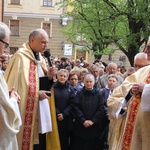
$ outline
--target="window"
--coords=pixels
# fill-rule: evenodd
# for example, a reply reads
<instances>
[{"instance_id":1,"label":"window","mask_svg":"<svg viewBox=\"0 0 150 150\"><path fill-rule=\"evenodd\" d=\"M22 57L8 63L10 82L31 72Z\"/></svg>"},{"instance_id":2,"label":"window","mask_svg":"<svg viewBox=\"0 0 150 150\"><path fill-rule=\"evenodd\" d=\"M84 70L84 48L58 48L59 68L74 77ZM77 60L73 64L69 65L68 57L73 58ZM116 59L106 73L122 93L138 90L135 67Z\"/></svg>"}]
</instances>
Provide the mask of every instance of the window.
<instances>
[{"instance_id":1,"label":"window","mask_svg":"<svg viewBox=\"0 0 150 150\"><path fill-rule=\"evenodd\" d=\"M11 35L14 36L18 36L19 34L19 20L10 20L10 25Z\"/></svg>"},{"instance_id":2,"label":"window","mask_svg":"<svg viewBox=\"0 0 150 150\"><path fill-rule=\"evenodd\" d=\"M52 0L43 0L43 6L52 6Z\"/></svg>"},{"instance_id":3,"label":"window","mask_svg":"<svg viewBox=\"0 0 150 150\"><path fill-rule=\"evenodd\" d=\"M11 0L11 4L15 4L19 5L20 4L20 0Z\"/></svg>"},{"instance_id":4,"label":"window","mask_svg":"<svg viewBox=\"0 0 150 150\"><path fill-rule=\"evenodd\" d=\"M48 22L49 23L45 23L45 21L42 26L42 27L47 33L49 37L52 37L52 24Z\"/></svg>"}]
</instances>

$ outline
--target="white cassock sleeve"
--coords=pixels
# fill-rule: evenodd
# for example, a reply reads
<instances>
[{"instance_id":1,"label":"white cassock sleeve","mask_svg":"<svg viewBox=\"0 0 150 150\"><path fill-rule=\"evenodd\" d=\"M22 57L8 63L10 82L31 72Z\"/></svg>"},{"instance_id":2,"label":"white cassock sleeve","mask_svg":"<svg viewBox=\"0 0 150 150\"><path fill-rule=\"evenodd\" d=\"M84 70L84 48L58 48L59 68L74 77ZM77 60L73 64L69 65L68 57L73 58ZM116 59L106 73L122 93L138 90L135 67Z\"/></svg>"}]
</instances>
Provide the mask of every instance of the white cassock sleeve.
<instances>
[{"instance_id":1,"label":"white cassock sleeve","mask_svg":"<svg viewBox=\"0 0 150 150\"><path fill-rule=\"evenodd\" d=\"M120 118L122 115L120 113L122 108L123 109L125 106L126 108L126 100L124 99L123 98L120 102L117 110L114 117L116 118Z\"/></svg>"},{"instance_id":2,"label":"white cassock sleeve","mask_svg":"<svg viewBox=\"0 0 150 150\"><path fill-rule=\"evenodd\" d=\"M12 97L11 99L10 97L10 100L11 104L18 116L19 120L19 125L20 127L22 125L22 121L19 108L18 104L16 99Z\"/></svg>"},{"instance_id":3,"label":"white cassock sleeve","mask_svg":"<svg viewBox=\"0 0 150 150\"><path fill-rule=\"evenodd\" d=\"M144 87L142 94L141 103L141 111L150 111L150 84L146 84Z\"/></svg>"}]
</instances>

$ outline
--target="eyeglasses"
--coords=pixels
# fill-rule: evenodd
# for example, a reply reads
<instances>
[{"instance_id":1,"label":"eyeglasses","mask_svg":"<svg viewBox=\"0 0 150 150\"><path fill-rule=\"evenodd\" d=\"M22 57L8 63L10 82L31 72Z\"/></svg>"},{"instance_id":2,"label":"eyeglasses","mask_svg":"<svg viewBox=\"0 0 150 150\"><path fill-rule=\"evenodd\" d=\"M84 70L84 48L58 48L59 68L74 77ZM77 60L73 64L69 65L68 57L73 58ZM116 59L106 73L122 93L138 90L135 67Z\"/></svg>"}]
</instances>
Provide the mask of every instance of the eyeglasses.
<instances>
[{"instance_id":1,"label":"eyeglasses","mask_svg":"<svg viewBox=\"0 0 150 150\"><path fill-rule=\"evenodd\" d=\"M8 48L9 46L10 45L6 42L0 39L0 43L1 41L4 45L5 43L5 48Z\"/></svg>"}]
</instances>

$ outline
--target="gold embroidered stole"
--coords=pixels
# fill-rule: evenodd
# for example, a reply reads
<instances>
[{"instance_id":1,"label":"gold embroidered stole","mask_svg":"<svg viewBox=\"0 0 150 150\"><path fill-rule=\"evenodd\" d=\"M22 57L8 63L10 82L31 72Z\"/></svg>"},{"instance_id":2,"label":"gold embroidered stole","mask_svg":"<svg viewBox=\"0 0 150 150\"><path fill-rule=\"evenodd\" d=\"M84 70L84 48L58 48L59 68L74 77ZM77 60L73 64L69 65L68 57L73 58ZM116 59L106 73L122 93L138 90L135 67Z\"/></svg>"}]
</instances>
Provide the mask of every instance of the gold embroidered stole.
<instances>
[{"instance_id":1,"label":"gold embroidered stole","mask_svg":"<svg viewBox=\"0 0 150 150\"><path fill-rule=\"evenodd\" d=\"M130 108L129 112L130 111L128 115L127 124L126 123L125 133L123 137L122 148L122 150L129 150L131 145L131 143L133 132L134 127L137 114L138 110L141 100L141 92L140 94L134 95L130 103ZM147 77L145 82L148 84L149 82L150 84L150 71Z\"/></svg>"},{"instance_id":2,"label":"gold embroidered stole","mask_svg":"<svg viewBox=\"0 0 150 150\"><path fill-rule=\"evenodd\" d=\"M32 144L33 138L32 140L33 134L33 129L32 127L35 115L34 113L35 109L36 98L35 94L36 96L36 70L35 72L36 67L35 63L31 61L30 62L30 67L28 79L29 79L28 84L29 82L28 88L27 99L26 103L25 118L23 124L24 124L22 140L22 150L29 150L32 145L33 147L33 142Z\"/></svg>"}]
</instances>

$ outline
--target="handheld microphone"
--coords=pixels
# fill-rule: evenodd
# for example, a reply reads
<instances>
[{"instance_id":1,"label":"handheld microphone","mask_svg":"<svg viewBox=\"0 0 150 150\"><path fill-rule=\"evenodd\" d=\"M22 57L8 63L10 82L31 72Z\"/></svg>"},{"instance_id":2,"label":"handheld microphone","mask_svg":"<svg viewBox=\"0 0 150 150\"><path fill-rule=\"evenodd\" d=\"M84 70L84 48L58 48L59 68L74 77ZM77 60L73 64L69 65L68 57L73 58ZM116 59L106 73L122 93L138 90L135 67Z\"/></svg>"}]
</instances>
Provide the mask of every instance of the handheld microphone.
<instances>
[{"instance_id":1,"label":"handheld microphone","mask_svg":"<svg viewBox=\"0 0 150 150\"><path fill-rule=\"evenodd\" d=\"M44 56L47 58L49 66L51 67L52 65L52 63L50 59L51 54L50 53L47 49L45 52L44 50Z\"/></svg>"}]
</instances>

